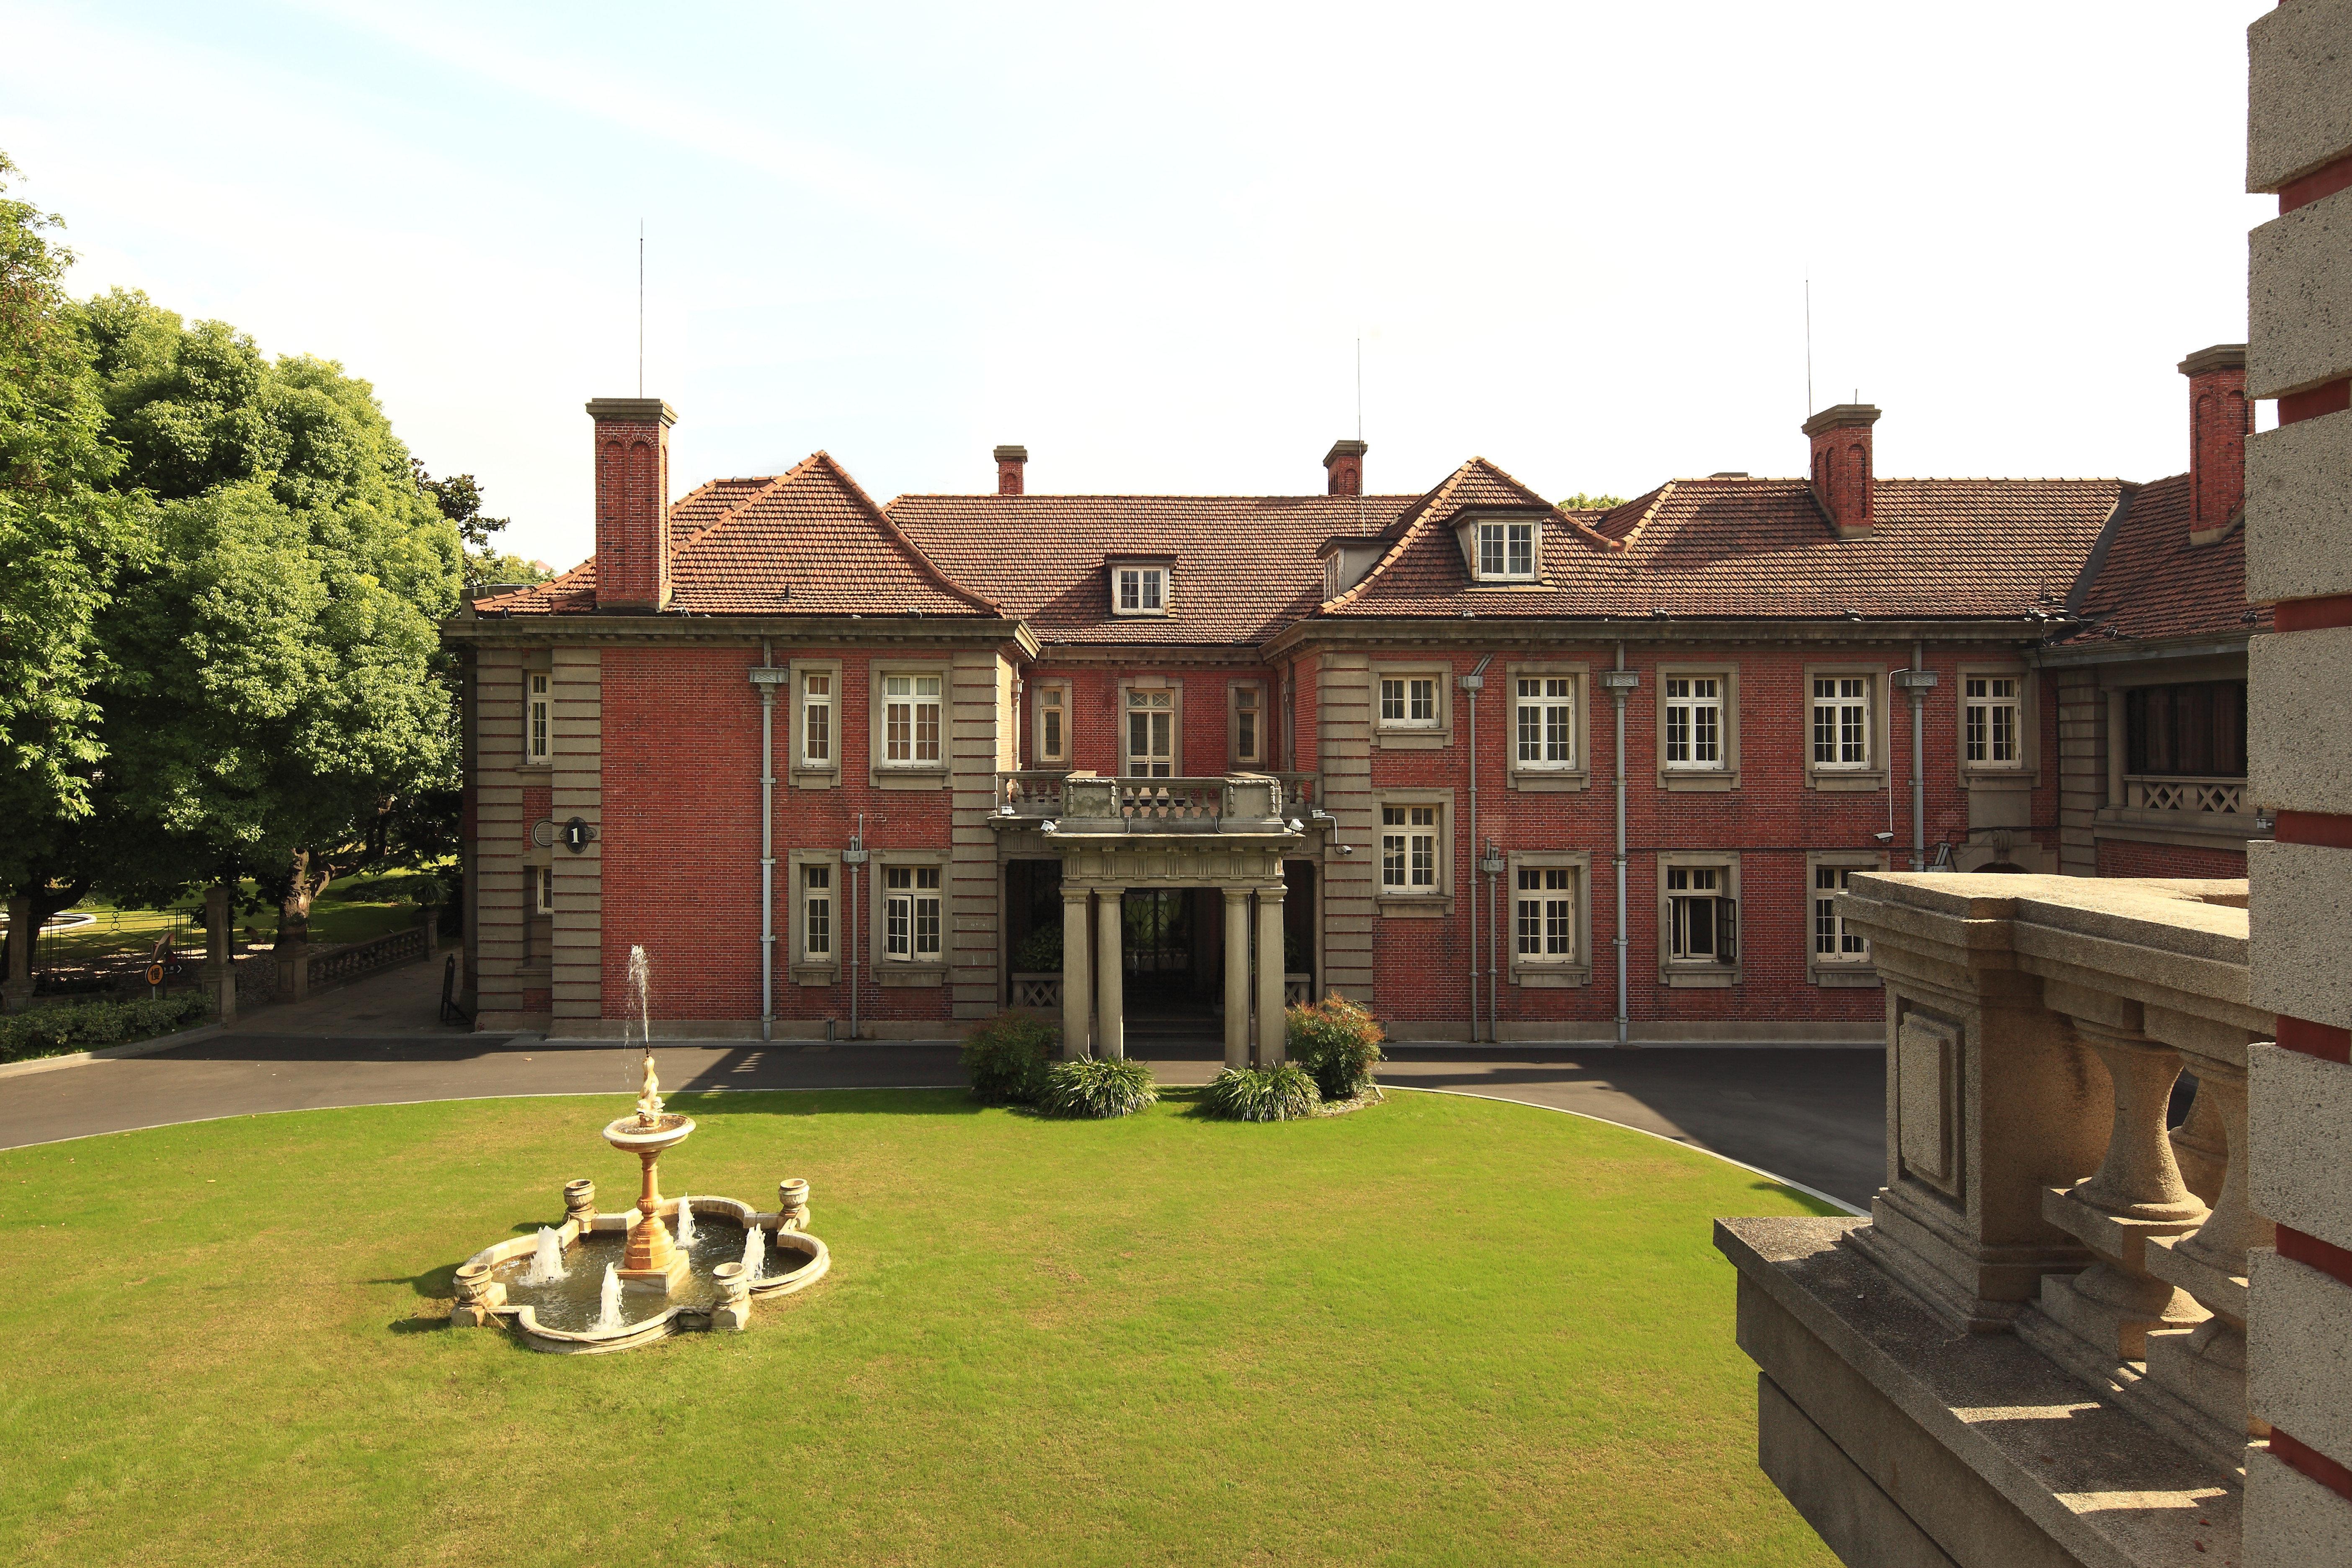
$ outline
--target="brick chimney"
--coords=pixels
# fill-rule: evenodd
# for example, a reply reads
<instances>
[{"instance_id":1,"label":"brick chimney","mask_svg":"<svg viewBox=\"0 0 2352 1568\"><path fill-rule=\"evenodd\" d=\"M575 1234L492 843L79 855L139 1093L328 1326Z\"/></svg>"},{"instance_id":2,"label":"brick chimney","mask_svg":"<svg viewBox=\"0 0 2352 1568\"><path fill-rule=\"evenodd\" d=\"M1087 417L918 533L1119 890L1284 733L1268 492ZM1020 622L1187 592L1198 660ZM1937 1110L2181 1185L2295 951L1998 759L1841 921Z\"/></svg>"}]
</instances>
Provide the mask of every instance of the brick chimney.
<instances>
[{"instance_id":1,"label":"brick chimney","mask_svg":"<svg viewBox=\"0 0 2352 1568\"><path fill-rule=\"evenodd\" d=\"M1327 494L1333 496L1356 496L1363 493L1363 459L1369 445L1360 439L1341 439L1334 443L1323 460L1327 472Z\"/></svg>"},{"instance_id":2,"label":"brick chimney","mask_svg":"<svg viewBox=\"0 0 2352 1568\"><path fill-rule=\"evenodd\" d=\"M1866 538L1874 523L1873 443L1872 428L1882 412L1874 405L1851 404L1832 406L1814 415L1801 426L1811 443L1811 487L1840 539Z\"/></svg>"},{"instance_id":3,"label":"brick chimney","mask_svg":"<svg viewBox=\"0 0 2352 1568\"><path fill-rule=\"evenodd\" d=\"M600 611L657 612L667 607L671 595L670 556L667 538L668 502L668 433L677 416L663 400L639 397L592 399L585 407L594 423L596 513L596 597Z\"/></svg>"},{"instance_id":4,"label":"brick chimney","mask_svg":"<svg viewBox=\"0 0 2352 1568\"><path fill-rule=\"evenodd\" d=\"M1027 454L1024 445L1000 445L992 451L998 468L998 495L1003 496L1020 496L1024 494L1024 470Z\"/></svg>"},{"instance_id":5,"label":"brick chimney","mask_svg":"<svg viewBox=\"0 0 2352 1568\"><path fill-rule=\"evenodd\" d=\"M2217 540L2243 501L2245 479L2245 444L2251 426L2251 405L2246 398L2245 344L2221 344L2200 350L2179 362L2178 369L2189 379L2191 408L2191 542L2205 543Z\"/></svg>"}]
</instances>

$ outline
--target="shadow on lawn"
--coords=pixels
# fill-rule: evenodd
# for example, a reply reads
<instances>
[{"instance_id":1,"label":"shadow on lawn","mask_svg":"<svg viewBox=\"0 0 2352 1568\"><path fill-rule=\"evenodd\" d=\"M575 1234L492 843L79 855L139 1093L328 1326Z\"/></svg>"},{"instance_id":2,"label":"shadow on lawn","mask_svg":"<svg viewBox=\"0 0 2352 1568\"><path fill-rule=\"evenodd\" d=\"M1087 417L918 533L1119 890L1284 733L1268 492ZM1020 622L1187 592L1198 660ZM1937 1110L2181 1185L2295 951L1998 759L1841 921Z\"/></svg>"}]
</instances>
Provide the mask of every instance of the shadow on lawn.
<instances>
[{"instance_id":1,"label":"shadow on lawn","mask_svg":"<svg viewBox=\"0 0 2352 1568\"><path fill-rule=\"evenodd\" d=\"M825 1088L782 1089L733 1089L723 1092L688 1089L664 1096L667 1108L693 1115L698 1122L716 1122L734 1118L766 1117L813 1118L821 1116L911 1115L974 1116L987 1109L962 1089L910 1087L907 1088Z\"/></svg>"}]
</instances>

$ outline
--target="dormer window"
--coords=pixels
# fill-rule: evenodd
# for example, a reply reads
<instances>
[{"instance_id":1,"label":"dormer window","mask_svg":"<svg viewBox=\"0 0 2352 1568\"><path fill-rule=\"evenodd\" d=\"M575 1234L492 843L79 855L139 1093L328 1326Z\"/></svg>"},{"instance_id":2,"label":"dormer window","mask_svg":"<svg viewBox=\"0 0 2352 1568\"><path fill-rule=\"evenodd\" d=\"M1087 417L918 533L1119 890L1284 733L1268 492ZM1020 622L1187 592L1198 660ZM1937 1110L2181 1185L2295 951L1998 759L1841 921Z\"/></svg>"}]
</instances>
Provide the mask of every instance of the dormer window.
<instances>
[{"instance_id":1,"label":"dormer window","mask_svg":"<svg viewBox=\"0 0 2352 1568\"><path fill-rule=\"evenodd\" d=\"M1112 569L1114 613L1122 616L1161 616L1167 613L1168 589L1168 569L1161 565L1120 565Z\"/></svg>"},{"instance_id":2,"label":"dormer window","mask_svg":"<svg viewBox=\"0 0 2352 1568\"><path fill-rule=\"evenodd\" d=\"M1533 521L1480 521L1476 526L1478 574L1481 580L1524 580L1535 577L1536 524Z\"/></svg>"}]
</instances>

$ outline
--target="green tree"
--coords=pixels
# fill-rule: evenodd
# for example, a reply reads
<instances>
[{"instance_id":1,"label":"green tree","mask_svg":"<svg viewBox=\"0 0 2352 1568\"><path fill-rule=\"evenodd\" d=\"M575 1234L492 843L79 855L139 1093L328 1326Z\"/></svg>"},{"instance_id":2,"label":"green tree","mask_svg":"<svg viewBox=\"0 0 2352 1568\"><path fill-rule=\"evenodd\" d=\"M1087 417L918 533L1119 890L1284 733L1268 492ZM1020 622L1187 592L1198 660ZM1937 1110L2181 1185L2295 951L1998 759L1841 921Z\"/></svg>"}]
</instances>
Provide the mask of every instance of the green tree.
<instances>
[{"instance_id":1,"label":"green tree","mask_svg":"<svg viewBox=\"0 0 2352 1568\"><path fill-rule=\"evenodd\" d=\"M116 752L106 796L142 856L97 873L110 890L152 900L197 883L252 877L280 902L282 935L301 941L314 898L346 870L427 854L441 834L410 832L410 816L439 824L457 782L451 672L437 643L436 622L455 606L461 579L461 539L365 384L331 362L299 355L271 361L226 322L184 322L136 292L118 290L88 302L82 319L113 432L125 452L124 478L158 499L151 564L124 581L109 631L113 667L107 701Z\"/></svg>"},{"instance_id":2,"label":"green tree","mask_svg":"<svg viewBox=\"0 0 2352 1568\"><path fill-rule=\"evenodd\" d=\"M418 488L434 500L445 517L457 529L465 552L465 576L469 583L537 583L548 580L553 574L538 563L497 549L492 536L509 527L510 519L488 517L483 511L484 499L480 486L470 472L436 480L418 459L410 459Z\"/></svg>"},{"instance_id":3,"label":"green tree","mask_svg":"<svg viewBox=\"0 0 2352 1568\"><path fill-rule=\"evenodd\" d=\"M0 891L32 900L31 937L43 919L82 896L66 862L79 823L89 818L104 745L98 687L107 670L97 626L119 571L138 557L142 541L132 502L111 488L121 459L105 434L106 410L62 282L73 255L48 237L61 221L6 195L16 166L0 153Z\"/></svg>"},{"instance_id":4,"label":"green tree","mask_svg":"<svg viewBox=\"0 0 2352 1568\"><path fill-rule=\"evenodd\" d=\"M1559 501L1559 505L1562 510L1596 510L1612 509L1623 504L1625 498L1612 495L1579 492Z\"/></svg>"}]
</instances>

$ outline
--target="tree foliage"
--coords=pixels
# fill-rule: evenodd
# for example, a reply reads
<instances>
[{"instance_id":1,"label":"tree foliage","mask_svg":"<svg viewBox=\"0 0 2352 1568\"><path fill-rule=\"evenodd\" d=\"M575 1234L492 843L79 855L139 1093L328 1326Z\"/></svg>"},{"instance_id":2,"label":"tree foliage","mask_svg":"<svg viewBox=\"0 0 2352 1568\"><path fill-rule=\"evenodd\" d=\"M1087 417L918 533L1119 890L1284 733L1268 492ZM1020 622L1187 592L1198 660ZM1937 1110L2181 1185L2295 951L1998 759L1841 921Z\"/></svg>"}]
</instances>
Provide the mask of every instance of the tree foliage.
<instances>
[{"instance_id":1,"label":"tree foliage","mask_svg":"<svg viewBox=\"0 0 2352 1568\"><path fill-rule=\"evenodd\" d=\"M485 544L505 520L485 519L472 476L433 481L394 434L370 385L333 362L298 354L272 360L227 322L187 322L139 292L118 289L77 304L62 288L70 256L48 240L57 220L0 199L0 885L53 909L95 886L131 900L163 900L198 884L251 877L281 900L293 935L328 879L356 864L416 864L453 846L457 784L453 668L436 635L461 589L466 537Z\"/></svg>"}]
</instances>

